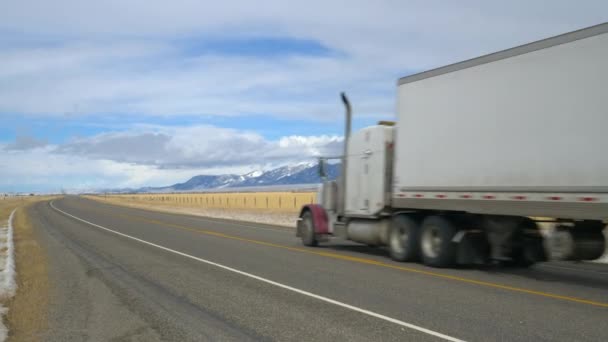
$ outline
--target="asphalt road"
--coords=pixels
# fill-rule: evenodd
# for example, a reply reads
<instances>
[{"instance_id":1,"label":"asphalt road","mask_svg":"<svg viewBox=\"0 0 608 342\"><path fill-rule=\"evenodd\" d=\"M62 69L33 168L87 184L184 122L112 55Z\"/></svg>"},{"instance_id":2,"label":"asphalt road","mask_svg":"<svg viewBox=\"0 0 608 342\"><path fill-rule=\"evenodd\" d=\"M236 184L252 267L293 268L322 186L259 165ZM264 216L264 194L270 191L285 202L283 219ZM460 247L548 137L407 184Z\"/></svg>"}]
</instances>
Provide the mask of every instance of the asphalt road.
<instances>
[{"instance_id":1,"label":"asphalt road","mask_svg":"<svg viewBox=\"0 0 608 342\"><path fill-rule=\"evenodd\" d=\"M390 260L383 250L344 242L331 242L317 248L303 248L291 230L270 226L148 211L104 204L76 197L40 203L30 208L29 214L37 234L48 253L51 294L48 318L50 329L42 338L49 341L201 341L205 340L358 341L424 341L447 340L490 341L608 341L608 265L560 263L547 263L527 269L508 269L492 267L441 270L410 263L397 263Z\"/></svg>"}]
</instances>

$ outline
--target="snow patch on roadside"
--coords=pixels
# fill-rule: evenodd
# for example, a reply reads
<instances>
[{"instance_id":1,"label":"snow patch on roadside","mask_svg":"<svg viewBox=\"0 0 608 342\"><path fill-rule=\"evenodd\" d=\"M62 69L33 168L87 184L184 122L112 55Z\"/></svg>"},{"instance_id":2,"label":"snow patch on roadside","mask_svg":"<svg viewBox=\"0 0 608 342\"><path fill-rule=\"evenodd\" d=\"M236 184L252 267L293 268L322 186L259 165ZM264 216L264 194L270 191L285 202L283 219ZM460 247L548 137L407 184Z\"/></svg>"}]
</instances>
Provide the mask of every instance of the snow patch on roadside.
<instances>
[{"instance_id":1,"label":"snow patch on roadside","mask_svg":"<svg viewBox=\"0 0 608 342\"><path fill-rule=\"evenodd\" d=\"M187 210L187 213L207 217L232 220L242 221L290 227L295 228L298 217L298 213L273 212L271 211L263 212L252 210L234 210L220 209L216 210L208 209L196 209L192 210Z\"/></svg>"},{"instance_id":2,"label":"snow patch on roadside","mask_svg":"<svg viewBox=\"0 0 608 342\"><path fill-rule=\"evenodd\" d=\"M13 232L13 220L16 209L14 209L11 213L8 221L6 227L0 227L0 299L5 300L15 295L17 287L15 276L14 249ZM0 305L0 342L5 341L8 335L8 330L3 321L4 315L8 312L8 308Z\"/></svg>"},{"instance_id":3,"label":"snow patch on roadside","mask_svg":"<svg viewBox=\"0 0 608 342\"><path fill-rule=\"evenodd\" d=\"M241 221L290 227L295 228L298 217L298 213L288 212L251 210L243 209L230 209L208 208L167 207L153 207L142 205L138 207L149 209L152 208L156 210L200 216L205 217Z\"/></svg>"}]
</instances>

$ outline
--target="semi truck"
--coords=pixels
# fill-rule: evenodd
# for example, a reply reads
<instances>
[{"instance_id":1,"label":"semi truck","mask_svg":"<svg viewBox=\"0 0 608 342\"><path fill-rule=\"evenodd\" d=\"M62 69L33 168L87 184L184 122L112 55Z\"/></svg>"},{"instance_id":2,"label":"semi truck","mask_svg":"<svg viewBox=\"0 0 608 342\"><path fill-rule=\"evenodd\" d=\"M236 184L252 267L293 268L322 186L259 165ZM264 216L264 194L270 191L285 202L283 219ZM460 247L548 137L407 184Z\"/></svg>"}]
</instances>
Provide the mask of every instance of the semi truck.
<instances>
[{"instance_id":1,"label":"semi truck","mask_svg":"<svg viewBox=\"0 0 608 342\"><path fill-rule=\"evenodd\" d=\"M381 122L351 134L351 104L343 93L346 117L343 155L336 157L341 164L341 175L335 180L324 180L319 190L318 203L306 205L301 209L295 232L305 246L313 246L336 237L373 246L386 246L391 257L398 261L419 261L432 267L448 267L458 264L494 262L525 266L553 257L564 260L589 260L599 258L605 252L605 240L602 232L608 217L608 22L598 25L401 78L397 85L396 122ZM561 238L549 249L539 227L542 222L549 222ZM319 158L319 171L322 177L331 157Z\"/></svg>"}]
</instances>

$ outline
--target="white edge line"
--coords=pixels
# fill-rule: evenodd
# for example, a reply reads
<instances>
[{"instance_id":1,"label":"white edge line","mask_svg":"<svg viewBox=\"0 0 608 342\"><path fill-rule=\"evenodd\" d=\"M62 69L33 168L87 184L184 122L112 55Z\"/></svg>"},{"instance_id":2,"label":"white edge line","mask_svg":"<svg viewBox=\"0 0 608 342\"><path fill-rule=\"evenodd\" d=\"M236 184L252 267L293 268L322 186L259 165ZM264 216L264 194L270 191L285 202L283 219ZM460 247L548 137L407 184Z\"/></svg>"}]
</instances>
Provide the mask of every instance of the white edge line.
<instances>
[{"instance_id":1,"label":"white edge line","mask_svg":"<svg viewBox=\"0 0 608 342\"><path fill-rule=\"evenodd\" d=\"M12 210L12 211L7 222L6 243L7 254L3 270L1 271L3 283L0 287L0 296L5 300L14 296L16 291L17 286L15 277L16 275L15 268L13 230L13 220L17 208ZM7 313L9 308L4 306L0 305L0 341L4 342L7 338L10 331L4 321L4 317Z\"/></svg>"},{"instance_id":2,"label":"white edge line","mask_svg":"<svg viewBox=\"0 0 608 342\"><path fill-rule=\"evenodd\" d=\"M2 273L4 282L1 287L0 292L2 297L8 298L13 297L16 291L15 269L14 254L13 224L14 216L17 210L15 207L12 211L7 222L6 243L6 251L7 255L5 260L5 264L3 265L3 269L0 273Z\"/></svg>"},{"instance_id":3,"label":"white edge line","mask_svg":"<svg viewBox=\"0 0 608 342\"><path fill-rule=\"evenodd\" d=\"M98 228L160 249L188 258L210 265L254 279L278 287L329 303L389 322L414 330L434 336L448 341L459 342L465 342L463 340L453 337L428 329L390 317L367 310L341 302L322 296L286 285L249 273L226 266L204 259L200 258L159 245L101 226L77 217L55 207L52 200L49 204L53 209L77 220Z\"/></svg>"}]
</instances>

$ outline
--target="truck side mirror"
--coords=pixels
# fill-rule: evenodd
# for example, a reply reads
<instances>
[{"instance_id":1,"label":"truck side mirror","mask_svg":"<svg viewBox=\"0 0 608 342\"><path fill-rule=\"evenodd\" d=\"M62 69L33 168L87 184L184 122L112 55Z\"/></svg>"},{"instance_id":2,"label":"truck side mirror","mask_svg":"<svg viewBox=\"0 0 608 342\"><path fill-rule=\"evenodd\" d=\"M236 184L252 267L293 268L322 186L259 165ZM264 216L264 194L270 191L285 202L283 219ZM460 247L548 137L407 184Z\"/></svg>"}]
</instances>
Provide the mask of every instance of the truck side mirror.
<instances>
[{"instance_id":1,"label":"truck side mirror","mask_svg":"<svg viewBox=\"0 0 608 342\"><path fill-rule=\"evenodd\" d=\"M319 176L323 179L327 177L325 161L324 159L319 159L318 170Z\"/></svg>"}]
</instances>

